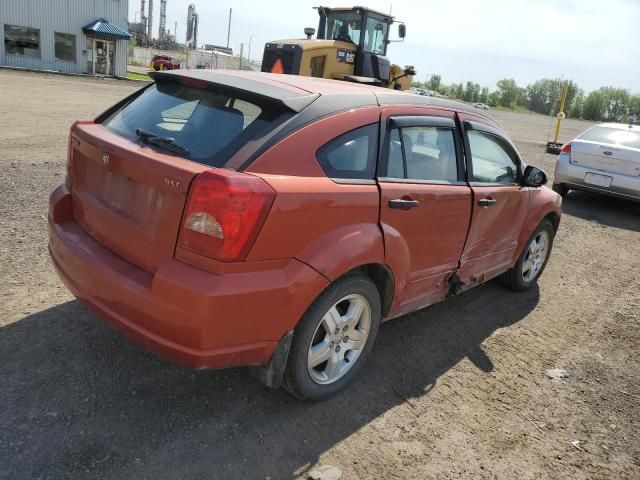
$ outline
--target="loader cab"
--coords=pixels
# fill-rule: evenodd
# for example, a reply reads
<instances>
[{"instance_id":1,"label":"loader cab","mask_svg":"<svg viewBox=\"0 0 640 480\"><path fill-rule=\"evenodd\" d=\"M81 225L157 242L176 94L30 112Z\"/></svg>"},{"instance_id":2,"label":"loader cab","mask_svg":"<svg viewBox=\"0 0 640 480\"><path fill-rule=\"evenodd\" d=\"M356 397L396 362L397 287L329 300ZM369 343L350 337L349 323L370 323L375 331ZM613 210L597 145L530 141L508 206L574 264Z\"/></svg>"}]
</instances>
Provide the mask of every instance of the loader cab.
<instances>
[{"instance_id":1,"label":"loader cab","mask_svg":"<svg viewBox=\"0 0 640 480\"><path fill-rule=\"evenodd\" d=\"M361 7L345 8L336 8L318 7L320 17L317 39L336 40L352 43L358 48L354 59L344 58L345 62L354 63L354 75L362 77L371 77L377 85L388 82L391 64L386 55L389 42L389 31L394 21L393 17L379 12ZM400 24L399 35L403 39L405 32L404 24Z\"/></svg>"}]
</instances>

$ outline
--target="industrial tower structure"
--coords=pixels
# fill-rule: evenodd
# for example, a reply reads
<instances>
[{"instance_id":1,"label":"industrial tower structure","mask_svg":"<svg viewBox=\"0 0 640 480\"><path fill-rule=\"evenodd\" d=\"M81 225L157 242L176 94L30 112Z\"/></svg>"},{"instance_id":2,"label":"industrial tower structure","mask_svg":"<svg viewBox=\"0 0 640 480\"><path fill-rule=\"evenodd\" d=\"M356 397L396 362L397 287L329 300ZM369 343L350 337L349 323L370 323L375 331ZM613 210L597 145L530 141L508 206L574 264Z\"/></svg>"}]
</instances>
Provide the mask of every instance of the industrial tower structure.
<instances>
[{"instance_id":1,"label":"industrial tower structure","mask_svg":"<svg viewBox=\"0 0 640 480\"><path fill-rule=\"evenodd\" d=\"M188 8L187 27L186 42L189 48L197 49L198 45L197 38L198 34L198 30L199 16L195 9L195 4L190 4Z\"/></svg>"},{"instance_id":2,"label":"industrial tower structure","mask_svg":"<svg viewBox=\"0 0 640 480\"><path fill-rule=\"evenodd\" d=\"M145 13L146 9L146 0L141 0L140 19L140 23L142 24L143 28L143 33L147 33L147 17Z\"/></svg>"},{"instance_id":3,"label":"industrial tower structure","mask_svg":"<svg viewBox=\"0 0 640 480\"><path fill-rule=\"evenodd\" d=\"M158 40L161 42L167 40L166 35L167 37L166 24L166 12L167 0L160 0L160 14L159 29L159 33Z\"/></svg>"},{"instance_id":4,"label":"industrial tower structure","mask_svg":"<svg viewBox=\"0 0 640 480\"><path fill-rule=\"evenodd\" d=\"M153 38L153 0L149 0L148 14L147 21L147 35L150 42Z\"/></svg>"}]
</instances>

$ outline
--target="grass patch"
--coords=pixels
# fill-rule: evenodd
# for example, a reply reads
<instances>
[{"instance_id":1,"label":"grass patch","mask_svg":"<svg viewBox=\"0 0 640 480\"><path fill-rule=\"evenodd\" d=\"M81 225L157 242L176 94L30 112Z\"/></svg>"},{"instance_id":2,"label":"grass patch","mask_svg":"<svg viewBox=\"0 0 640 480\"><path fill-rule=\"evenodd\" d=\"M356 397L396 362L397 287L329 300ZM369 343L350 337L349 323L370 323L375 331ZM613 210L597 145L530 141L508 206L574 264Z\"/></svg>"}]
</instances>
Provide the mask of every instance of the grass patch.
<instances>
[{"instance_id":1,"label":"grass patch","mask_svg":"<svg viewBox=\"0 0 640 480\"><path fill-rule=\"evenodd\" d=\"M128 71L127 73L127 77L128 79L137 80L148 81L152 81L152 79L147 75Z\"/></svg>"}]
</instances>

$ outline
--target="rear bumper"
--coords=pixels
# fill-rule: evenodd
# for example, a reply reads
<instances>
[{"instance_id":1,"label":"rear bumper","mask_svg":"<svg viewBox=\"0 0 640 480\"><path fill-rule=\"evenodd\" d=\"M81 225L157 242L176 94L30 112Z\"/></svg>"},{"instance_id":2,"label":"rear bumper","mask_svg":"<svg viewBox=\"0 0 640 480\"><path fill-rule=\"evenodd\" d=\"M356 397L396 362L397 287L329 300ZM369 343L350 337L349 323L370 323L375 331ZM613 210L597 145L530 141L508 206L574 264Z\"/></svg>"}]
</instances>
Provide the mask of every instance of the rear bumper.
<instances>
[{"instance_id":1,"label":"rear bumper","mask_svg":"<svg viewBox=\"0 0 640 480\"><path fill-rule=\"evenodd\" d=\"M636 201L640 201L640 177L635 177L581 167L570 163L570 159L569 155L561 154L558 157L555 169L554 178L554 184L564 184L571 189L590 191L627 199ZM602 187L589 184L584 181L586 173L594 173L607 176L612 177L611 187Z\"/></svg>"},{"instance_id":2,"label":"rear bumper","mask_svg":"<svg viewBox=\"0 0 640 480\"><path fill-rule=\"evenodd\" d=\"M73 219L71 197L65 186L61 186L51 195L49 217L49 250L54 265L60 277L72 293L107 322L128 337L161 355L188 366L199 368L217 368L246 365L262 365L268 363L276 344L285 333L293 328L306 309L329 282L308 266L296 260L262 263L256 270L237 273L215 274L169 258L154 274L150 274L111 252L91 238Z\"/></svg>"}]
</instances>

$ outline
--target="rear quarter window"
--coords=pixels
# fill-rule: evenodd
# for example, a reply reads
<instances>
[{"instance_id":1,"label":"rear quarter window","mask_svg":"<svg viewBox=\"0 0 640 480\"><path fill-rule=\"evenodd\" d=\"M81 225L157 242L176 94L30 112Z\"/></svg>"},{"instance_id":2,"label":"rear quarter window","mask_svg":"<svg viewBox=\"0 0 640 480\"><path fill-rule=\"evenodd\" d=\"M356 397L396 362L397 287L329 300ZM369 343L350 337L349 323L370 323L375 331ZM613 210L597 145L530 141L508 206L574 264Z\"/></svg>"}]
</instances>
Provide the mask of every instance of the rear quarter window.
<instances>
[{"instance_id":1,"label":"rear quarter window","mask_svg":"<svg viewBox=\"0 0 640 480\"><path fill-rule=\"evenodd\" d=\"M316 154L317 159L326 175L331 178L338 179L359 179L368 180L374 178L376 169L378 130L378 124L371 124L348 132L334 139L319 149Z\"/></svg>"},{"instance_id":2,"label":"rear quarter window","mask_svg":"<svg viewBox=\"0 0 640 480\"><path fill-rule=\"evenodd\" d=\"M132 101L107 117L102 123L105 128L136 143L141 141L138 137L139 130L164 138L170 139L188 152L180 156L208 165L218 167L222 166L248 141L265 134L279 124L285 113L283 109L273 104L253 97L249 92L245 95L232 90L208 88L199 88L172 82L161 82L153 85ZM145 145L160 150L157 145Z\"/></svg>"}]
</instances>

